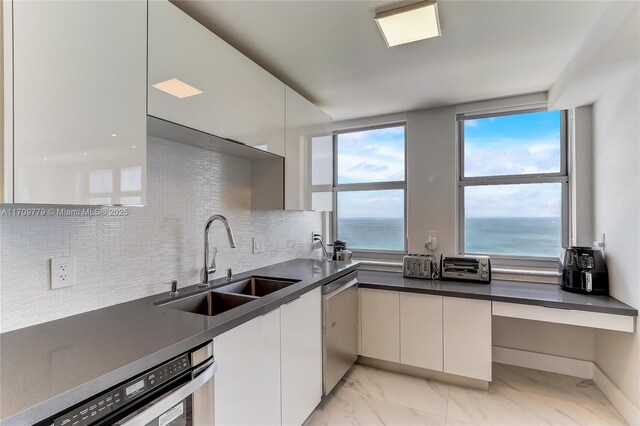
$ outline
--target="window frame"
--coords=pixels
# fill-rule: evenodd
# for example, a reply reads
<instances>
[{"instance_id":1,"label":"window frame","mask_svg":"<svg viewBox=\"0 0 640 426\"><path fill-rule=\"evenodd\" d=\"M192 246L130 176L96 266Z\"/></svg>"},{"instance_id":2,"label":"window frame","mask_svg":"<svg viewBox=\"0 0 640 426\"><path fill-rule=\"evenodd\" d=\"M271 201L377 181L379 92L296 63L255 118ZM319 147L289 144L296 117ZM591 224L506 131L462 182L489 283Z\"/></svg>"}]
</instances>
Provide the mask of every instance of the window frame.
<instances>
[{"instance_id":1,"label":"window frame","mask_svg":"<svg viewBox=\"0 0 640 426\"><path fill-rule=\"evenodd\" d=\"M557 269L558 257L492 254L488 253L468 253L464 250L465 246L465 214L464 193L466 187L508 184L561 183L562 209L562 220L561 243L564 248L568 245L570 237L570 184L568 150L568 110L560 110L560 172L550 173L470 177L464 177L464 121L469 120L550 111L546 108L532 108L502 111L491 113L465 114L457 114L456 119L456 133L458 152L457 195L458 209L457 219L458 223L457 254L462 255L475 255L486 254L490 256L494 267L538 269Z\"/></svg>"},{"instance_id":2,"label":"window frame","mask_svg":"<svg viewBox=\"0 0 640 426\"><path fill-rule=\"evenodd\" d=\"M389 250L350 248L347 240L347 248L360 258L367 259L400 260L407 253L408 247L408 235L407 182L407 125L406 121L401 121L375 125L343 129L333 132L333 184L332 188L333 196L333 207L331 218L331 234L334 242L338 237L338 193L341 192L374 190L385 190L402 189L404 194L403 250ZM338 137L342 134L384 129L395 127L404 127L404 179L400 181L365 183L338 184Z\"/></svg>"}]
</instances>

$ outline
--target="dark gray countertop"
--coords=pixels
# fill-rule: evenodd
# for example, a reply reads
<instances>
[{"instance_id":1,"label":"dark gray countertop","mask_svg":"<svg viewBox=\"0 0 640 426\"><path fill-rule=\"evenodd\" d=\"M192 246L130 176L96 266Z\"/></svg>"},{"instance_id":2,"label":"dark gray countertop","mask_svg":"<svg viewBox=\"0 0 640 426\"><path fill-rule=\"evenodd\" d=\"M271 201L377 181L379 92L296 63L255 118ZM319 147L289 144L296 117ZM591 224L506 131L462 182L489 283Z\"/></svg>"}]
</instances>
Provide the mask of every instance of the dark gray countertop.
<instances>
[{"instance_id":1,"label":"dark gray countertop","mask_svg":"<svg viewBox=\"0 0 640 426\"><path fill-rule=\"evenodd\" d=\"M272 310L310 290L357 269L358 262L324 262L307 259L297 259L235 275L234 280L253 275L296 279L300 282L214 317L207 317L163 307L158 307L151 304L169 297L165 293L6 333L0 335L0 422L4 425L26 425L45 419L162 362L178 355L230 329ZM193 286L181 289L181 295L202 290ZM227 284L226 279L212 281L212 287Z\"/></svg>"},{"instance_id":2,"label":"dark gray countertop","mask_svg":"<svg viewBox=\"0 0 640 426\"><path fill-rule=\"evenodd\" d=\"M359 287L420 293L506 302L604 313L632 316L638 316L638 310L610 296L597 296L572 293L564 291L556 284L546 284L514 281L494 280L489 284L482 284L459 281L427 280L411 278L404 278L401 273L391 272L359 271Z\"/></svg>"}]
</instances>

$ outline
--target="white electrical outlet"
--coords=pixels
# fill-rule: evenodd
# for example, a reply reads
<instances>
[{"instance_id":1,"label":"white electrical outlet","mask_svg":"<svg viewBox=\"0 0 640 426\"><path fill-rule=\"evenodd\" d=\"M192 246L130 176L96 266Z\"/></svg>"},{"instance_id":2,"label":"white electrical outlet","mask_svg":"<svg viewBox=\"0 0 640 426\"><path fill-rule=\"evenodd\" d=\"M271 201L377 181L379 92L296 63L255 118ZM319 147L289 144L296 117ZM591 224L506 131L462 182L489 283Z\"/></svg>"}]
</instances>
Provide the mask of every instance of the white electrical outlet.
<instances>
[{"instance_id":1,"label":"white electrical outlet","mask_svg":"<svg viewBox=\"0 0 640 426\"><path fill-rule=\"evenodd\" d=\"M264 252L265 248L265 244L263 239L259 238L253 237L253 253L255 254Z\"/></svg>"},{"instance_id":2,"label":"white electrical outlet","mask_svg":"<svg viewBox=\"0 0 640 426\"><path fill-rule=\"evenodd\" d=\"M76 260L75 256L68 256L64 257L51 258L51 289L57 289L67 287L75 286L76 280Z\"/></svg>"},{"instance_id":3,"label":"white electrical outlet","mask_svg":"<svg viewBox=\"0 0 640 426\"><path fill-rule=\"evenodd\" d=\"M435 251L437 248L437 231L428 231L427 238L425 245L426 248L431 251Z\"/></svg>"}]
</instances>

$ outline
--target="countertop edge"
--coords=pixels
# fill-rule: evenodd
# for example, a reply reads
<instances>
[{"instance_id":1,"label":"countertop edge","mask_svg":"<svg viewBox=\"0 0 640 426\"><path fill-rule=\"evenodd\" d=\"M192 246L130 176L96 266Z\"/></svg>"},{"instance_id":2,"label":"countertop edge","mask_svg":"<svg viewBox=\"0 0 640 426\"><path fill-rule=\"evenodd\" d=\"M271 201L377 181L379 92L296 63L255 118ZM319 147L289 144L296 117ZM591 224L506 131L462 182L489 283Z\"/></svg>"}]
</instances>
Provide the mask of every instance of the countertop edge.
<instances>
[{"instance_id":1,"label":"countertop edge","mask_svg":"<svg viewBox=\"0 0 640 426\"><path fill-rule=\"evenodd\" d=\"M577 310L589 312L609 314L625 316L638 316L638 310L630 306L626 308L621 308L597 306L577 303L554 301L549 301L518 296L495 295L442 289L434 289L415 287L408 287L396 284L381 282L374 282L375 278L368 277L366 271L363 277L361 272L358 285L361 288L366 288L382 290L439 295L449 297L463 298L529 305L569 310ZM376 273L385 274L393 274L397 275L394 279L404 279L400 273L392 272L380 272L376 271ZM551 284L532 284L529 285L553 285ZM471 284L474 285L483 286L487 284Z\"/></svg>"}]
</instances>

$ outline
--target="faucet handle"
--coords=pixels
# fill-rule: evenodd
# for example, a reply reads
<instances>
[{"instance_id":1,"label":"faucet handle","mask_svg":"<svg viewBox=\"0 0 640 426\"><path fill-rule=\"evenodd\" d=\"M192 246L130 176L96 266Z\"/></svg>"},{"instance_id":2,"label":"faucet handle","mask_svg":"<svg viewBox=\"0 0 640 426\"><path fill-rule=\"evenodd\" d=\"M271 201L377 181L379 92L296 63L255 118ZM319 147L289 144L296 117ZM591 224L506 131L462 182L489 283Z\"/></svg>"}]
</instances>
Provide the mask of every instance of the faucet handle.
<instances>
[{"instance_id":1,"label":"faucet handle","mask_svg":"<svg viewBox=\"0 0 640 426\"><path fill-rule=\"evenodd\" d=\"M172 296L176 296L180 293L177 291L178 281L176 280L172 280L171 282L163 283L166 285L171 285L171 291L168 293Z\"/></svg>"},{"instance_id":2,"label":"faucet handle","mask_svg":"<svg viewBox=\"0 0 640 426\"><path fill-rule=\"evenodd\" d=\"M233 275L232 268L228 268L226 269L227 275L227 280L231 280Z\"/></svg>"}]
</instances>

